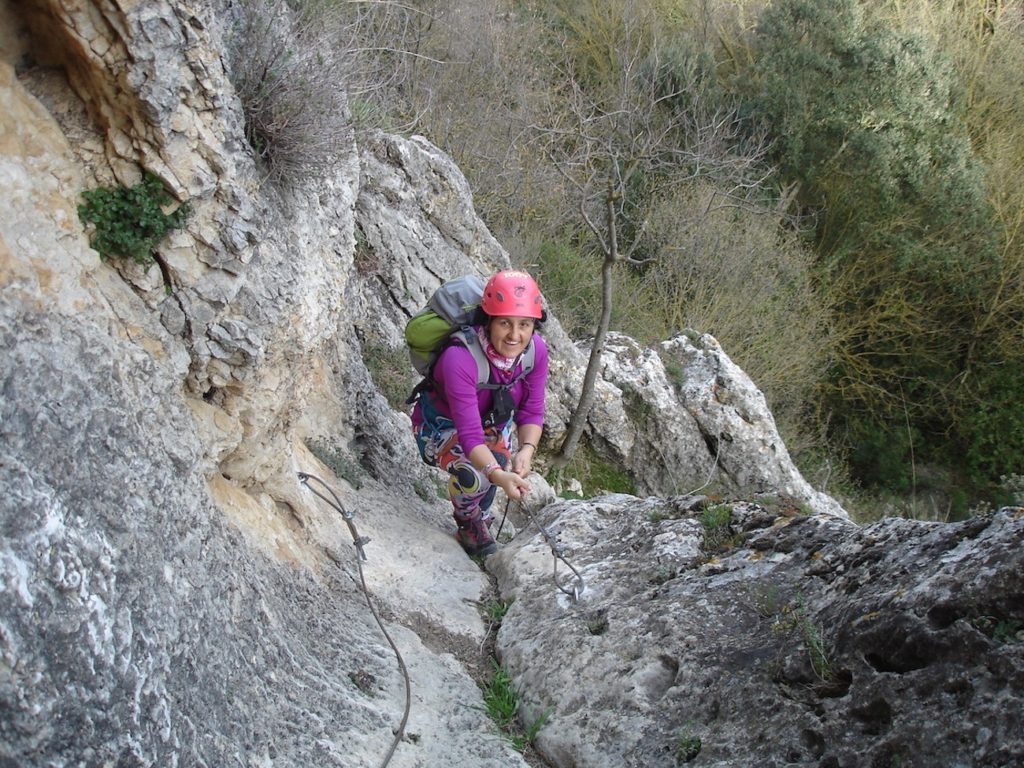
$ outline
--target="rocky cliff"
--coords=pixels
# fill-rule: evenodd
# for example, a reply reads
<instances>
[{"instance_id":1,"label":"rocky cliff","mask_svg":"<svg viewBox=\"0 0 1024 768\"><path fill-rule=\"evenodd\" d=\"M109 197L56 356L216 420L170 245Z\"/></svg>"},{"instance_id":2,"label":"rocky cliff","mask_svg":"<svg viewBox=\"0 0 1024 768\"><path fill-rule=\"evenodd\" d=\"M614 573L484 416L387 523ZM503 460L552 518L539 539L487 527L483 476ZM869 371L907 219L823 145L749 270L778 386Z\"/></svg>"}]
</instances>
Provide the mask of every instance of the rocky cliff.
<instances>
[{"instance_id":1,"label":"rocky cliff","mask_svg":"<svg viewBox=\"0 0 1024 768\"><path fill-rule=\"evenodd\" d=\"M11 765L370 766L389 758L393 766L514 766L526 763L485 717L473 675L488 631L477 606L492 590L490 578L455 545L436 474L417 462L407 416L384 396L412 373L380 365L400 351L400 328L442 279L466 272L489 273L509 257L473 211L471 191L448 157L420 137L353 136L328 172L283 190L264 184L222 54L231 3L4 1L0 5L0 173L6 202L0 215L0 382L0 526L0 762ZM1024 520L1017 509L951 526L898 521L857 528L834 500L810 487L793 465L760 393L711 337L681 336L648 350L621 336L611 340L589 430L592 443L633 475L644 498L608 496L588 501L559 501L540 477L530 506L510 522L519 535L486 564L505 599L515 599L497 638L497 652L521 690L527 718L548 714L534 758L558 766L763 765L1016 765L1022 762ZM86 189L137 184L145 170L191 212L184 226L159 243L152 268L99 259L76 209ZM547 440L558 439L580 384L587 344L570 341L553 320L545 330L553 351ZM405 681L361 588L362 580L408 668L412 701L403 739L393 742L405 701ZM348 520L311 492L299 473L322 477L336 493ZM369 541L359 562L350 525Z\"/></svg>"}]
</instances>

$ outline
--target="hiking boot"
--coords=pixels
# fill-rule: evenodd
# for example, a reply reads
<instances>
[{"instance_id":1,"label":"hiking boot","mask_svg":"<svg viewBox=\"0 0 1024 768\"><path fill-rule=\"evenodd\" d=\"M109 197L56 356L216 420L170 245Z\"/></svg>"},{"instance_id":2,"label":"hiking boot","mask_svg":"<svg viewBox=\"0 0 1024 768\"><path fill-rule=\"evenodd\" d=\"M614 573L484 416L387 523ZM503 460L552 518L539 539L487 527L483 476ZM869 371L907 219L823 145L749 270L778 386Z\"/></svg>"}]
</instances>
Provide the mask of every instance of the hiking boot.
<instances>
[{"instance_id":1,"label":"hiking boot","mask_svg":"<svg viewBox=\"0 0 1024 768\"><path fill-rule=\"evenodd\" d=\"M471 518L463 520L457 520L458 529L455 535L456 539L470 557L486 556L495 553L498 548L481 515L477 515Z\"/></svg>"}]
</instances>

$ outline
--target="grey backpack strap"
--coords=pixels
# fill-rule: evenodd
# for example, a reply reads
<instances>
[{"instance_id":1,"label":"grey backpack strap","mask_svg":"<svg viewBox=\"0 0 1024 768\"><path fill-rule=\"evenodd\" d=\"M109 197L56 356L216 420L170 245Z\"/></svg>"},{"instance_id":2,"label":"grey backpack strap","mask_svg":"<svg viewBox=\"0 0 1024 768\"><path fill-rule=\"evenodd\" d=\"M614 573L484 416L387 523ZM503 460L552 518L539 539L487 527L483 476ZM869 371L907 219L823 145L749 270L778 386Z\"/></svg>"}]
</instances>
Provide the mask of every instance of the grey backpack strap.
<instances>
[{"instance_id":1,"label":"grey backpack strap","mask_svg":"<svg viewBox=\"0 0 1024 768\"><path fill-rule=\"evenodd\" d=\"M536 357L536 346L533 339L532 337L521 359L522 371L521 376L524 377L534 368Z\"/></svg>"},{"instance_id":2,"label":"grey backpack strap","mask_svg":"<svg viewBox=\"0 0 1024 768\"><path fill-rule=\"evenodd\" d=\"M477 374L476 378L478 390L487 387L490 379L490 364L475 332L472 327L464 326L453 333L452 337L468 349L472 355L477 367Z\"/></svg>"}]
</instances>

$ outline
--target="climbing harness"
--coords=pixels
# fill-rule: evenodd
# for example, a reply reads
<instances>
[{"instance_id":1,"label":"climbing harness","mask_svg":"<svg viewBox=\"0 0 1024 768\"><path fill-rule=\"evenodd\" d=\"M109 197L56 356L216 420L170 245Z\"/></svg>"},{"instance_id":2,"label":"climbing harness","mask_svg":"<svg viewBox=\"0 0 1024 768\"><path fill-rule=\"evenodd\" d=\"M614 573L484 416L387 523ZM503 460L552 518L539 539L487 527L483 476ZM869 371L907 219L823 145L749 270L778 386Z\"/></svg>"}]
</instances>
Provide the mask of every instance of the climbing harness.
<instances>
[{"instance_id":1,"label":"climbing harness","mask_svg":"<svg viewBox=\"0 0 1024 768\"><path fill-rule=\"evenodd\" d=\"M403 716L389 750L381 764L381 768L386 768L404 734L411 707L411 681L403 658L397 646L385 628L372 602L366 583L362 563L367 560L364 548L371 539L360 536L353 521L353 514L345 509L337 495L322 479L308 473L298 472L298 478L312 493L340 513L352 535L357 554L356 560L358 568L361 587L368 606L378 626L394 652L404 679L405 687L405 706ZM333 499L328 498L309 485L309 480L314 480L326 489Z\"/></svg>"},{"instance_id":2,"label":"climbing harness","mask_svg":"<svg viewBox=\"0 0 1024 768\"><path fill-rule=\"evenodd\" d=\"M585 583L581 574L564 556L564 549L557 541L540 523L522 502L522 500L517 500L518 509L526 515L537 528L547 542L553 555L553 579L556 586L559 590L577 602L585 588ZM560 559L575 576L575 582L570 590L558 579L558 563ZM511 500L506 500L505 510L498 531L499 537L507 516Z\"/></svg>"}]
</instances>

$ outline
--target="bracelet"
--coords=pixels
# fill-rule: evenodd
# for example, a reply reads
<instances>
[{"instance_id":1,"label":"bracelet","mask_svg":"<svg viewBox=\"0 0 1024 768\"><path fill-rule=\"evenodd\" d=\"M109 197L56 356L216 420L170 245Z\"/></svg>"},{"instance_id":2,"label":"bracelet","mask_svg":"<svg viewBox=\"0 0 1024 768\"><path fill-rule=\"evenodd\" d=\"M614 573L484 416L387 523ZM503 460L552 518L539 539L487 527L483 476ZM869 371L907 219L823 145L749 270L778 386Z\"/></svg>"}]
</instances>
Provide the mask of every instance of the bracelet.
<instances>
[{"instance_id":1,"label":"bracelet","mask_svg":"<svg viewBox=\"0 0 1024 768\"><path fill-rule=\"evenodd\" d=\"M537 445L534 443L526 441L520 443L520 449L524 447L528 446L534 449L535 453L538 450Z\"/></svg>"},{"instance_id":2,"label":"bracelet","mask_svg":"<svg viewBox=\"0 0 1024 768\"><path fill-rule=\"evenodd\" d=\"M501 466L495 461L491 461L483 468L482 472L487 479L490 480L490 476L496 471L501 469Z\"/></svg>"}]
</instances>

